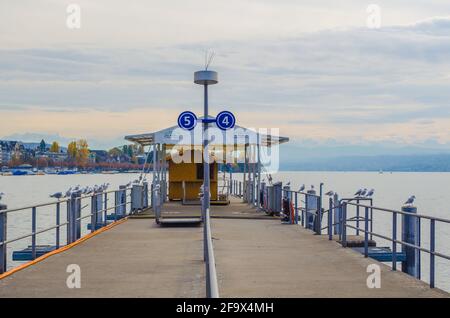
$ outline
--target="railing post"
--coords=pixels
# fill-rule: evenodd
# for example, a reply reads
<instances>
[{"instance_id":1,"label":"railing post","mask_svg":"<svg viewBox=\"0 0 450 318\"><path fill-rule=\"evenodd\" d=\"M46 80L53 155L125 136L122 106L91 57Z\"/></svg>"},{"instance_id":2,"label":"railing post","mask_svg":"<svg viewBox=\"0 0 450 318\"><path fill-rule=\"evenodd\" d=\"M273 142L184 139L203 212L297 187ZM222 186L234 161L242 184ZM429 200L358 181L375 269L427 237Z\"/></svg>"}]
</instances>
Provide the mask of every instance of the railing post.
<instances>
[{"instance_id":1,"label":"railing post","mask_svg":"<svg viewBox=\"0 0 450 318\"><path fill-rule=\"evenodd\" d=\"M302 211L301 224L305 229L306 227L306 222L305 224L306 214L306 210L308 206L307 204L306 195L304 195L305 199L304 201L305 203L304 209L303 207Z\"/></svg>"},{"instance_id":2,"label":"railing post","mask_svg":"<svg viewBox=\"0 0 450 318\"><path fill-rule=\"evenodd\" d=\"M342 241L341 239L342 245L343 247L347 247L347 207L347 203L345 202L343 202L342 207L342 224L341 228L342 232Z\"/></svg>"},{"instance_id":3,"label":"railing post","mask_svg":"<svg viewBox=\"0 0 450 318\"><path fill-rule=\"evenodd\" d=\"M55 246L57 250L60 246L60 210L60 202L57 202L56 205L56 226L57 224L56 233L56 239Z\"/></svg>"},{"instance_id":4,"label":"railing post","mask_svg":"<svg viewBox=\"0 0 450 318\"><path fill-rule=\"evenodd\" d=\"M397 225L397 213L395 212L393 212L393 216L392 229L393 233L392 234L392 270L395 271L397 270Z\"/></svg>"},{"instance_id":5,"label":"railing post","mask_svg":"<svg viewBox=\"0 0 450 318\"><path fill-rule=\"evenodd\" d=\"M74 233L73 231L74 236L74 240L72 241L75 241L80 238L81 238L81 218L80 220L81 214L81 192L75 192L77 193L73 193L73 201L74 207L73 214L74 224L73 222L74 229Z\"/></svg>"},{"instance_id":6,"label":"railing post","mask_svg":"<svg viewBox=\"0 0 450 318\"><path fill-rule=\"evenodd\" d=\"M67 222L66 229L67 234L66 243L67 245L71 243L72 243L72 215L71 211L72 207L72 198L70 197L68 201L66 203L66 218Z\"/></svg>"},{"instance_id":7,"label":"railing post","mask_svg":"<svg viewBox=\"0 0 450 318\"><path fill-rule=\"evenodd\" d=\"M107 211L108 203L108 194L105 190L104 197L104 203L103 201L104 206L103 219L104 219L103 226L107 226L107 217L108 209Z\"/></svg>"},{"instance_id":8,"label":"railing post","mask_svg":"<svg viewBox=\"0 0 450 318\"><path fill-rule=\"evenodd\" d=\"M7 244L3 243L6 242L7 240L7 213L0 213L0 243L2 243L0 247L0 274L1 274L7 271ZM0 212L7 209L7 205L0 204Z\"/></svg>"},{"instance_id":9,"label":"railing post","mask_svg":"<svg viewBox=\"0 0 450 318\"><path fill-rule=\"evenodd\" d=\"M364 237L364 255L367 259L368 255L368 251L369 231L369 208L367 207L365 208L364 227L364 232L365 230Z\"/></svg>"},{"instance_id":10,"label":"railing post","mask_svg":"<svg viewBox=\"0 0 450 318\"><path fill-rule=\"evenodd\" d=\"M333 208L333 200L331 196L329 199L328 222L328 237L330 241L332 240L333 232L332 224Z\"/></svg>"},{"instance_id":11,"label":"railing post","mask_svg":"<svg viewBox=\"0 0 450 318\"><path fill-rule=\"evenodd\" d=\"M148 192L148 182L143 182L143 208L147 208L149 207ZM166 189L165 191L164 198L164 203L166 200ZM165 182L164 183L165 185Z\"/></svg>"},{"instance_id":12,"label":"railing post","mask_svg":"<svg viewBox=\"0 0 450 318\"><path fill-rule=\"evenodd\" d=\"M356 235L359 236L359 231L360 233L359 229L360 221L359 222L360 214L360 208L359 203L360 205L360 201L359 197L356 201L357 206L356 207Z\"/></svg>"},{"instance_id":13,"label":"railing post","mask_svg":"<svg viewBox=\"0 0 450 318\"><path fill-rule=\"evenodd\" d=\"M299 219L298 210L298 194L296 191L294 196L295 202L295 224L299 225L298 224L298 217Z\"/></svg>"},{"instance_id":14,"label":"railing post","mask_svg":"<svg viewBox=\"0 0 450 318\"><path fill-rule=\"evenodd\" d=\"M97 195L94 193L91 198L91 233L95 231L97 228Z\"/></svg>"},{"instance_id":15,"label":"railing post","mask_svg":"<svg viewBox=\"0 0 450 318\"><path fill-rule=\"evenodd\" d=\"M430 273L430 288L434 288L435 286L435 236L435 220L431 218L430 223Z\"/></svg>"},{"instance_id":16,"label":"railing post","mask_svg":"<svg viewBox=\"0 0 450 318\"><path fill-rule=\"evenodd\" d=\"M32 258L33 260L36 259L36 207L33 207L32 210L32 248Z\"/></svg>"},{"instance_id":17,"label":"railing post","mask_svg":"<svg viewBox=\"0 0 450 318\"><path fill-rule=\"evenodd\" d=\"M114 221L117 221L120 212L120 208L119 206L120 202L119 191L114 191Z\"/></svg>"},{"instance_id":18,"label":"railing post","mask_svg":"<svg viewBox=\"0 0 450 318\"><path fill-rule=\"evenodd\" d=\"M402 214L402 241L413 245L418 246L417 227L416 216L408 215ZM418 255L417 250L412 247L402 245L402 250L406 255L406 261L402 262L402 271L414 277L418 278L419 276ZM417 208L413 206L403 206L401 210L404 212L410 213L417 214Z\"/></svg>"}]
</instances>

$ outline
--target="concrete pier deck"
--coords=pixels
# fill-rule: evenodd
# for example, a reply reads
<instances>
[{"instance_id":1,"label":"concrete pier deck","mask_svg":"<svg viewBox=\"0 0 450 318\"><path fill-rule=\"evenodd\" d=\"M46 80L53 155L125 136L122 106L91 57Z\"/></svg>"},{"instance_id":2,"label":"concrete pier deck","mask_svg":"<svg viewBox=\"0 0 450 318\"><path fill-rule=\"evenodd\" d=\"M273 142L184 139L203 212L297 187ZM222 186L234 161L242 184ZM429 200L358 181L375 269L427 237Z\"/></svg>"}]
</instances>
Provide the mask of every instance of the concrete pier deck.
<instances>
[{"instance_id":1,"label":"concrete pier deck","mask_svg":"<svg viewBox=\"0 0 450 318\"><path fill-rule=\"evenodd\" d=\"M0 297L187 297L205 297L205 283L202 241L202 231L201 227L189 228L162 228L156 225L153 220L130 220L98 235L70 249L20 271L0 281ZM68 264L79 264L81 271L81 289L69 289L65 283L69 275L66 271Z\"/></svg>"},{"instance_id":2,"label":"concrete pier deck","mask_svg":"<svg viewBox=\"0 0 450 318\"><path fill-rule=\"evenodd\" d=\"M448 297L448 293L435 289L430 289L428 285L400 272L392 272L389 267L371 259L367 259L350 249L343 248L337 243L328 241L326 236L318 236L295 225L284 225L276 218L269 217L234 199L230 206L212 206L212 232L220 296L225 297ZM138 219L131 219L70 249L20 271L0 281L0 297L205 297L202 227L175 228L157 227L150 212ZM368 275L366 271L368 264L380 264L382 271L381 289L369 289L366 284ZM68 264L78 264L81 268L81 289L69 289L66 285ZM184 216L199 212L199 206L182 206L178 203L170 203L165 206L166 215Z\"/></svg>"}]
</instances>

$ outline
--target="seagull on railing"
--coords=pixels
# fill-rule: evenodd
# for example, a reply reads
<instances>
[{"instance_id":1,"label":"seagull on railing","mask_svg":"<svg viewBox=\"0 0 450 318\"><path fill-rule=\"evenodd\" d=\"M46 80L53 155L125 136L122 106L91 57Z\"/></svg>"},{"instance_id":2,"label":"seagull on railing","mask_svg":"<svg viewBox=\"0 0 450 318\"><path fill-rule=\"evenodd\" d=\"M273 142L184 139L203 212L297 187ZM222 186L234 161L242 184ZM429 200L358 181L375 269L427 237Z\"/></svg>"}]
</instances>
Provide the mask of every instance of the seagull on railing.
<instances>
[{"instance_id":1,"label":"seagull on railing","mask_svg":"<svg viewBox=\"0 0 450 318\"><path fill-rule=\"evenodd\" d=\"M311 185L311 190L314 190L314 185Z\"/></svg>"},{"instance_id":2,"label":"seagull on railing","mask_svg":"<svg viewBox=\"0 0 450 318\"><path fill-rule=\"evenodd\" d=\"M411 196L410 196L404 204L405 205L412 205L414 202L416 198L416 197L417 196L413 195Z\"/></svg>"},{"instance_id":3,"label":"seagull on railing","mask_svg":"<svg viewBox=\"0 0 450 318\"><path fill-rule=\"evenodd\" d=\"M304 184L299 188L298 192L303 192L305 189L305 184Z\"/></svg>"},{"instance_id":4,"label":"seagull on railing","mask_svg":"<svg viewBox=\"0 0 450 318\"><path fill-rule=\"evenodd\" d=\"M326 193L324 194L328 196L333 196L335 194L334 191L331 190Z\"/></svg>"},{"instance_id":5,"label":"seagull on railing","mask_svg":"<svg viewBox=\"0 0 450 318\"><path fill-rule=\"evenodd\" d=\"M0 192L0 200L1 202L2 198L5 194L6 193Z\"/></svg>"},{"instance_id":6,"label":"seagull on railing","mask_svg":"<svg viewBox=\"0 0 450 318\"><path fill-rule=\"evenodd\" d=\"M57 192L55 193L50 195L51 198L57 198L58 200L62 198L63 197L63 193L61 192Z\"/></svg>"},{"instance_id":7,"label":"seagull on railing","mask_svg":"<svg viewBox=\"0 0 450 318\"><path fill-rule=\"evenodd\" d=\"M368 196L368 198L373 196L375 191L376 190L372 189L368 191L366 195L367 198Z\"/></svg>"},{"instance_id":8,"label":"seagull on railing","mask_svg":"<svg viewBox=\"0 0 450 318\"><path fill-rule=\"evenodd\" d=\"M71 187L65 192L65 196L63 197L67 197L71 196L72 191L72 187Z\"/></svg>"},{"instance_id":9,"label":"seagull on railing","mask_svg":"<svg viewBox=\"0 0 450 318\"><path fill-rule=\"evenodd\" d=\"M364 196L365 193L367 193L367 189L365 188L360 188L354 195L356 196L354 197L359 197Z\"/></svg>"}]
</instances>

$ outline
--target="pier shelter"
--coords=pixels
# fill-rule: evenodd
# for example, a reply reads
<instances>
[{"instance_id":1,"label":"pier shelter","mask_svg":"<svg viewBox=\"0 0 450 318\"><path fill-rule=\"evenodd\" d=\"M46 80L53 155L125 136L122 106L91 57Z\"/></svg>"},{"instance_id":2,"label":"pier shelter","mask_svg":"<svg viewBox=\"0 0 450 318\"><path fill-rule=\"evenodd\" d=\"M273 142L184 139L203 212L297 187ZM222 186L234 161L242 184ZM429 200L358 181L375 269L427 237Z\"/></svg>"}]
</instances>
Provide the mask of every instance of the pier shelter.
<instances>
[{"instance_id":1,"label":"pier shelter","mask_svg":"<svg viewBox=\"0 0 450 318\"><path fill-rule=\"evenodd\" d=\"M177 126L173 126L156 132L125 136L126 140L145 146L152 147L149 151L153 158L153 180L152 185L159 184L164 198L173 201L180 201L185 204L200 203L199 196L203 182L203 163L208 158L210 165L210 186L211 204L225 204L229 202L228 196L232 181L232 174L230 170L228 179L219 173L219 164L238 167L244 175L244 184L252 184L256 190L260 183L261 161L265 162L268 156L268 148L287 142L289 138L279 136L270 130L266 130L262 133L255 130L238 126L226 131L220 130L215 123L211 122L208 129L209 150L208 157L204 154L202 144L202 129L200 124L190 131L184 130ZM271 164L277 159L270 158ZM274 150L272 154L278 155Z\"/></svg>"}]
</instances>

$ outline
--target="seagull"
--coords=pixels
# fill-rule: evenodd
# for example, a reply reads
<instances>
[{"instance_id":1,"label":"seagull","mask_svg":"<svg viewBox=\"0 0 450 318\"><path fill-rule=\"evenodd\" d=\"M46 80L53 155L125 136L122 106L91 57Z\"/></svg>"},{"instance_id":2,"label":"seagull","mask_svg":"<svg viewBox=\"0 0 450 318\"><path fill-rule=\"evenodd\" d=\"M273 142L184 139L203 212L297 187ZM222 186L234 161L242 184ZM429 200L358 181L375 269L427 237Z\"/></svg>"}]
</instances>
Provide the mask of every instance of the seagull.
<instances>
[{"instance_id":1,"label":"seagull","mask_svg":"<svg viewBox=\"0 0 450 318\"><path fill-rule=\"evenodd\" d=\"M305 190L305 185L304 184L299 188L298 192L301 192Z\"/></svg>"},{"instance_id":2,"label":"seagull","mask_svg":"<svg viewBox=\"0 0 450 318\"><path fill-rule=\"evenodd\" d=\"M328 196L333 196L334 195L334 191L331 190L326 193L324 194Z\"/></svg>"},{"instance_id":3,"label":"seagull","mask_svg":"<svg viewBox=\"0 0 450 318\"><path fill-rule=\"evenodd\" d=\"M72 187L71 187L66 191L65 196L65 197L69 197L71 195L72 191Z\"/></svg>"},{"instance_id":4,"label":"seagull","mask_svg":"<svg viewBox=\"0 0 450 318\"><path fill-rule=\"evenodd\" d=\"M361 187L354 195L356 196L360 196L363 190Z\"/></svg>"},{"instance_id":5,"label":"seagull","mask_svg":"<svg viewBox=\"0 0 450 318\"><path fill-rule=\"evenodd\" d=\"M311 190L314 190L314 185L311 185Z\"/></svg>"},{"instance_id":6,"label":"seagull","mask_svg":"<svg viewBox=\"0 0 450 318\"><path fill-rule=\"evenodd\" d=\"M375 191L376 190L372 189L368 191L366 195L366 197L372 197L374 194Z\"/></svg>"},{"instance_id":7,"label":"seagull","mask_svg":"<svg viewBox=\"0 0 450 318\"><path fill-rule=\"evenodd\" d=\"M287 182L286 186L290 186L290 182L291 181Z\"/></svg>"},{"instance_id":8,"label":"seagull","mask_svg":"<svg viewBox=\"0 0 450 318\"><path fill-rule=\"evenodd\" d=\"M50 195L51 198L57 198L58 200L62 198L63 197L63 193L61 192L57 192L55 193Z\"/></svg>"},{"instance_id":9,"label":"seagull","mask_svg":"<svg viewBox=\"0 0 450 318\"><path fill-rule=\"evenodd\" d=\"M362 197L366 195L367 191L367 190L365 187L360 194L361 195L358 195Z\"/></svg>"},{"instance_id":10,"label":"seagull","mask_svg":"<svg viewBox=\"0 0 450 318\"><path fill-rule=\"evenodd\" d=\"M127 186L127 188L131 186L132 182L131 181L129 182L125 185L126 188Z\"/></svg>"},{"instance_id":11,"label":"seagull","mask_svg":"<svg viewBox=\"0 0 450 318\"><path fill-rule=\"evenodd\" d=\"M0 192L0 200L1 202L2 198L5 194L6 193Z\"/></svg>"},{"instance_id":12,"label":"seagull","mask_svg":"<svg viewBox=\"0 0 450 318\"><path fill-rule=\"evenodd\" d=\"M410 196L404 204L407 205L412 205L414 202L416 198L416 197L417 196L413 195L411 196Z\"/></svg>"}]
</instances>

